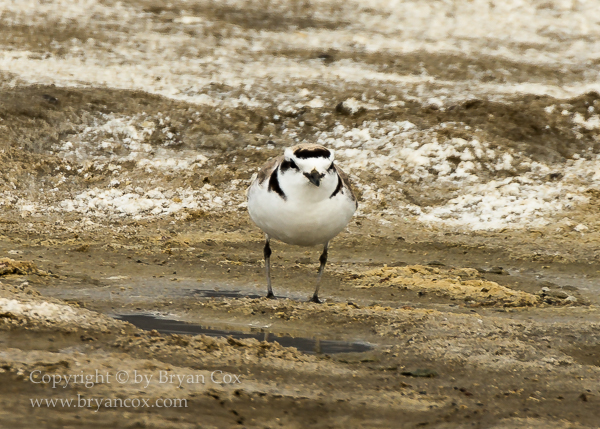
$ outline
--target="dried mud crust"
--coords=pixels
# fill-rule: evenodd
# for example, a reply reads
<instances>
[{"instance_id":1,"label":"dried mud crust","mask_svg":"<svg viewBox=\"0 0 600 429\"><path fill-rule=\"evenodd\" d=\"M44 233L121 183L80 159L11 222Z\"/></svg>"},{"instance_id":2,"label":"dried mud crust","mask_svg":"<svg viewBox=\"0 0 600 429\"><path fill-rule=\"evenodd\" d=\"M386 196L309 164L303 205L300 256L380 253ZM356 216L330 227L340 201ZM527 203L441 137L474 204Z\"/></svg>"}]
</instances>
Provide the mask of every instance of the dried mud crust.
<instances>
[{"instance_id":1,"label":"dried mud crust","mask_svg":"<svg viewBox=\"0 0 600 429\"><path fill-rule=\"evenodd\" d=\"M177 1L166 5L162 2L153 0L135 0L127 3L142 7L145 12L152 14L154 19L167 25L183 13L189 14L193 16L199 16L224 26L225 28L218 26L219 30L226 31L234 26L238 26L250 30L257 30L280 31L312 28L319 29L332 29L348 24L338 20L334 16L330 16L328 20L323 17L315 17L312 5L304 2L293 2L289 4L282 3L269 5L267 10L256 9L253 4L237 5L230 5L210 3L199 3L193 4ZM334 11L340 5L330 6L330 11Z\"/></svg>"},{"instance_id":2,"label":"dried mud crust","mask_svg":"<svg viewBox=\"0 0 600 429\"><path fill-rule=\"evenodd\" d=\"M32 86L14 90L2 89L3 96L0 105L0 116L6 129L1 142L5 148L22 147L29 152L48 153L54 144L65 140L79 128L94 125L100 114L113 114L131 117L144 112L148 118L158 120L159 113L164 114L162 127L150 136L149 143L155 145L168 144L181 148L205 149L223 152L244 147L253 142L264 146L268 140L281 140L284 145L289 141L281 131L286 128L299 129L301 138L314 139L317 131L330 129L339 124L347 126L373 120L406 120L424 129L445 122L460 124L464 126L440 131L441 137L480 138L491 141L499 148L513 147L539 161L562 162L585 149L596 154L600 149L594 130L581 126L575 129L570 115L579 114L585 122L594 114L588 109L600 106L600 96L594 92L569 100L559 100L544 96L525 96L501 102L474 99L448 106L444 109L410 100L398 100L395 106L373 110L360 109L348 114L336 107L340 102L355 97L362 98L364 88L334 92L327 88L310 88L317 94L323 90L323 98L331 100L331 104L318 108L306 106L282 114L279 107L233 107L215 108L170 100L141 92L105 89L66 89L54 87ZM569 115L561 114L557 107L550 112L545 108L558 104L569 110ZM365 98L377 97L374 90L372 95L367 94Z\"/></svg>"},{"instance_id":3,"label":"dried mud crust","mask_svg":"<svg viewBox=\"0 0 600 429\"><path fill-rule=\"evenodd\" d=\"M575 154L593 157L598 150L595 130L573 126L571 115L580 115L582 121L591 120L590 108L597 104L598 96L594 93L564 102L546 97L521 97L505 103L472 100L441 110L408 100L401 106L375 110L361 110L349 115L336 108L339 101L347 100L351 93L329 94L337 101L321 108L304 107L284 114L279 107L213 107L193 105L139 92L103 89L67 89L52 87L33 86L3 91L0 109L2 124L0 163L5 166L0 174L0 189L3 193L1 220L6 227L26 217L33 222L62 222L83 217L89 228L100 227L107 218L120 225L127 225L130 217L146 219L174 215L191 220L228 212L242 225L248 224L245 214L245 190L253 174L267 159L279 155L282 148L295 142L283 131L296 128L300 137L310 140L340 124L349 129L369 122L407 120L424 131L415 137L428 138L433 129L438 141L465 143L472 139L489 142L489 150L501 151L512 150L528 158L530 162L545 162L552 167L544 180L562 187L562 166ZM384 222L372 234L406 236L405 225L413 224L414 214L442 206L460 194L461 186L437 180L433 169L423 179L415 180L397 170L386 170L373 164L373 169L351 168L351 177L361 200L359 215ZM499 247L528 245L528 252L545 257L597 260L597 191L592 186L572 203L563 203L563 212L544 214L548 219L558 215L554 222L521 230L478 233L487 246L498 238L515 242L496 243ZM519 163L514 170L496 170L482 161L481 180L503 181L519 174ZM417 226L421 233L452 241L464 239L460 235L425 223ZM558 106L551 111L546 108L559 105L568 108L570 117L562 114ZM72 224L71 228L82 230L87 226ZM457 124L440 128L435 123ZM464 240L479 240L470 233ZM341 165L353 160L341 157ZM462 163L457 157L455 167Z\"/></svg>"},{"instance_id":4,"label":"dried mud crust","mask_svg":"<svg viewBox=\"0 0 600 429\"><path fill-rule=\"evenodd\" d=\"M353 275L357 280L354 287L366 289L376 287L394 287L415 290L421 293L431 293L449 296L453 299L459 299L473 304L486 305L517 306L532 306L541 302L540 298L525 292L512 290L496 283L480 279L476 269L458 269L442 272L439 268L420 266L408 266L400 268L387 267L376 269Z\"/></svg>"}]
</instances>

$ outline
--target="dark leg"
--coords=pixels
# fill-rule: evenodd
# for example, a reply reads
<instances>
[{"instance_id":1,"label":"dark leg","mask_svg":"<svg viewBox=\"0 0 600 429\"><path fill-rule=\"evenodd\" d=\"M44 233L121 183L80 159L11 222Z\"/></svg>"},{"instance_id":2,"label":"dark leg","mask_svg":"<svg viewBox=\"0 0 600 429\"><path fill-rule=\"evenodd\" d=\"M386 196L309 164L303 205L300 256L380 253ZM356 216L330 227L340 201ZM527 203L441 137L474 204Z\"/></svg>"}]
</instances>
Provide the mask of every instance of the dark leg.
<instances>
[{"instance_id":1,"label":"dark leg","mask_svg":"<svg viewBox=\"0 0 600 429\"><path fill-rule=\"evenodd\" d=\"M276 298L273 293L271 285L270 268L270 257L272 253L270 246L270 239L268 235L266 235L266 241L264 249L265 268L266 272L268 292L266 297L272 299Z\"/></svg>"},{"instance_id":2,"label":"dark leg","mask_svg":"<svg viewBox=\"0 0 600 429\"><path fill-rule=\"evenodd\" d=\"M317 303L321 303L321 302L318 297L318 294L321 280L325 266L327 261L328 251L328 244L330 243L326 243L324 246L323 252L319 258L320 264L317 283L315 291L310 301L313 302Z\"/></svg>"}]
</instances>

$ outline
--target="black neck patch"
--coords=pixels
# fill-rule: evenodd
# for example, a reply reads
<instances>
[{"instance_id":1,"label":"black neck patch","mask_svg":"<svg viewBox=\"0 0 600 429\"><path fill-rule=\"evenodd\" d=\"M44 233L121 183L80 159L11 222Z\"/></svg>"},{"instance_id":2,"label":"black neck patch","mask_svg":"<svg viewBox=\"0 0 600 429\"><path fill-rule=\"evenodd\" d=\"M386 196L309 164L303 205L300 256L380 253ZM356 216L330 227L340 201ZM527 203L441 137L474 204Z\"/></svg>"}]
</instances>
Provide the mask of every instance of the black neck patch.
<instances>
[{"instance_id":1,"label":"black neck patch","mask_svg":"<svg viewBox=\"0 0 600 429\"><path fill-rule=\"evenodd\" d=\"M281 188L278 179L278 169L274 169L270 177L269 181L268 190L277 193L282 199L286 200L287 198L285 194Z\"/></svg>"},{"instance_id":2,"label":"black neck patch","mask_svg":"<svg viewBox=\"0 0 600 429\"><path fill-rule=\"evenodd\" d=\"M343 185L342 181L338 173L337 178L338 176L338 182L336 188L332 194L331 194L330 198L332 198L342 191Z\"/></svg>"},{"instance_id":3,"label":"black neck patch","mask_svg":"<svg viewBox=\"0 0 600 429\"><path fill-rule=\"evenodd\" d=\"M324 148L320 148L316 148L304 149L298 149L293 153L296 157L301 159L316 158L322 157L323 158L330 158L331 153L328 149Z\"/></svg>"}]
</instances>

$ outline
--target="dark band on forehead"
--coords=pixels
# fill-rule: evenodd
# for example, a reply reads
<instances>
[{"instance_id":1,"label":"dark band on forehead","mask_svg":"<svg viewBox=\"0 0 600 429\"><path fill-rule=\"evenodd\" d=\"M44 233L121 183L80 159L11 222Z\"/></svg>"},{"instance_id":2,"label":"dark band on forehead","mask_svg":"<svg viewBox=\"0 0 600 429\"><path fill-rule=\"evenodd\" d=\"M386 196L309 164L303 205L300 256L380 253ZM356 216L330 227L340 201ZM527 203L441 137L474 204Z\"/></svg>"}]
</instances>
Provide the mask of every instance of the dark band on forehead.
<instances>
[{"instance_id":1,"label":"dark band on forehead","mask_svg":"<svg viewBox=\"0 0 600 429\"><path fill-rule=\"evenodd\" d=\"M315 148L300 148L295 150L294 154L297 158L301 159L316 158L322 157L323 158L330 158L331 153L328 149L324 148L317 147Z\"/></svg>"}]
</instances>

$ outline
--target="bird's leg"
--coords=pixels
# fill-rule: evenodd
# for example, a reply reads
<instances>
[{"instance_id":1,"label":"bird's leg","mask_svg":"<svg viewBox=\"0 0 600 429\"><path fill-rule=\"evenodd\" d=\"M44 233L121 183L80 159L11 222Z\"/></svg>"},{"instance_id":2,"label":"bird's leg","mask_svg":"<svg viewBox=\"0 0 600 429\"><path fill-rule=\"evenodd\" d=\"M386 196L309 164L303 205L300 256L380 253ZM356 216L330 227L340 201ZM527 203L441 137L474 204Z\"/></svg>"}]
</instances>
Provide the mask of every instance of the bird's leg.
<instances>
[{"instance_id":1,"label":"bird's leg","mask_svg":"<svg viewBox=\"0 0 600 429\"><path fill-rule=\"evenodd\" d=\"M319 259L320 263L320 266L318 274L318 278L316 288L314 294L310 301L317 303L321 303L318 297L319 288L324 269L327 261L328 252L328 248L329 242L324 245L323 251Z\"/></svg>"},{"instance_id":2,"label":"bird's leg","mask_svg":"<svg viewBox=\"0 0 600 429\"><path fill-rule=\"evenodd\" d=\"M266 240L264 250L265 267L267 282L268 292L266 297L272 299L276 298L273 293L271 285L270 266L270 257L272 253L270 246L270 239L268 235L265 236Z\"/></svg>"}]
</instances>

